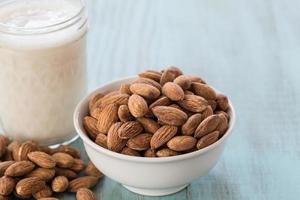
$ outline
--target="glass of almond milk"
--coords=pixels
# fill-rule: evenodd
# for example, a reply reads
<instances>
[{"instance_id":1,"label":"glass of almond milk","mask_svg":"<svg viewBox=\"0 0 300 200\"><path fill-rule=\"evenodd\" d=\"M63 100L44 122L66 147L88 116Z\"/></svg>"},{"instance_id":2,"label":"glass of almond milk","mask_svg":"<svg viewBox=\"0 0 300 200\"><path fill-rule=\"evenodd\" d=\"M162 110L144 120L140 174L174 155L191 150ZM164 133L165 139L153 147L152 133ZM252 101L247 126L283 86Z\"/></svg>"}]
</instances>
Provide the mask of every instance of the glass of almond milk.
<instances>
[{"instance_id":1,"label":"glass of almond milk","mask_svg":"<svg viewBox=\"0 0 300 200\"><path fill-rule=\"evenodd\" d=\"M46 145L51 145L69 142L76 138L76 133L73 126L72 117L75 106L84 95L86 91L86 43L87 21L86 9L84 3L80 0L2 0L0 4L0 126L3 130L4 134L13 139L20 141L31 139Z\"/></svg>"}]
</instances>

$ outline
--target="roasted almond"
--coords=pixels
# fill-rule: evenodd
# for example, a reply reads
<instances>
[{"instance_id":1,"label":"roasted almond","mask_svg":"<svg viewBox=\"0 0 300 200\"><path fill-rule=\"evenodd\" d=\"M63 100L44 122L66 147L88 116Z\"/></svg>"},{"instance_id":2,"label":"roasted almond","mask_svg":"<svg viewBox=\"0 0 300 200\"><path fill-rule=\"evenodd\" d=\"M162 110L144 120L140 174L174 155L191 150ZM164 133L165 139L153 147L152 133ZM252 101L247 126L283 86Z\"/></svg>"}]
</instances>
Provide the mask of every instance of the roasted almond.
<instances>
[{"instance_id":1,"label":"roasted almond","mask_svg":"<svg viewBox=\"0 0 300 200\"><path fill-rule=\"evenodd\" d=\"M195 76L189 76L189 77L191 81L192 82L196 82L206 84L206 80L205 82L201 77Z\"/></svg>"},{"instance_id":2,"label":"roasted almond","mask_svg":"<svg viewBox=\"0 0 300 200\"><path fill-rule=\"evenodd\" d=\"M206 119L208 117L214 114L213 109L212 110L211 106L207 106L206 108L202 113L202 120Z\"/></svg>"},{"instance_id":3,"label":"roasted almond","mask_svg":"<svg viewBox=\"0 0 300 200\"><path fill-rule=\"evenodd\" d=\"M203 98L199 96L195 95L185 95L184 99L182 101L178 101L178 104L185 109L192 112L201 112L205 110L208 104L208 102Z\"/></svg>"},{"instance_id":4,"label":"roasted almond","mask_svg":"<svg viewBox=\"0 0 300 200\"><path fill-rule=\"evenodd\" d=\"M211 115L202 121L197 128L194 136L197 138L203 137L203 136L216 130L221 120L220 116L218 115Z\"/></svg>"},{"instance_id":5,"label":"roasted almond","mask_svg":"<svg viewBox=\"0 0 300 200\"><path fill-rule=\"evenodd\" d=\"M54 192L63 192L67 190L69 186L69 182L67 178L68 177L62 176L58 176L54 178L51 184L51 187Z\"/></svg>"},{"instance_id":6,"label":"roasted almond","mask_svg":"<svg viewBox=\"0 0 300 200\"><path fill-rule=\"evenodd\" d=\"M63 153L59 152L52 155L52 156L55 161L56 161L56 165L61 168L68 168L72 167L72 166L74 163L74 158L70 155L66 153Z\"/></svg>"},{"instance_id":7,"label":"roasted almond","mask_svg":"<svg viewBox=\"0 0 300 200\"><path fill-rule=\"evenodd\" d=\"M144 152L144 157L156 157L156 154L155 150L151 149L149 149Z\"/></svg>"},{"instance_id":8,"label":"roasted almond","mask_svg":"<svg viewBox=\"0 0 300 200\"><path fill-rule=\"evenodd\" d=\"M13 178L5 176L4 176L0 178L0 195L6 196L11 194L14 189L14 188L16 184L15 180Z\"/></svg>"},{"instance_id":9,"label":"roasted almond","mask_svg":"<svg viewBox=\"0 0 300 200\"><path fill-rule=\"evenodd\" d=\"M91 118L92 117L98 120L100 116L101 110L102 112L103 107L99 108L101 107L96 107L98 108L94 108L94 109L90 111Z\"/></svg>"},{"instance_id":10,"label":"roasted almond","mask_svg":"<svg viewBox=\"0 0 300 200\"><path fill-rule=\"evenodd\" d=\"M200 138L198 142L197 143L197 149L201 149L206 147L212 144L218 140L219 135L219 131L215 131L213 132L208 134Z\"/></svg>"},{"instance_id":11,"label":"roasted almond","mask_svg":"<svg viewBox=\"0 0 300 200\"><path fill-rule=\"evenodd\" d=\"M219 130L219 134L220 136L224 135L225 131L226 132L228 128L228 120L225 114L222 113L217 115L221 116L220 117L220 122L216 129L218 132Z\"/></svg>"},{"instance_id":12,"label":"roasted almond","mask_svg":"<svg viewBox=\"0 0 300 200\"><path fill-rule=\"evenodd\" d=\"M143 128L141 124L137 121L128 121L123 123L118 130L118 136L123 139L128 139L133 137L139 134L143 131Z\"/></svg>"},{"instance_id":13,"label":"roasted almond","mask_svg":"<svg viewBox=\"0 0 300 200\"><path fill-rule=\"evenodd\" d=\"M139 151L142 151L150 148L150 141L152 137L152 134L147 133L143 133L131 138L127 141L127 146L131 149Z\"/></svg>"},{"instance_id":14,"label":"roasted almond","mask_svg":"<svg viewBox=\"0 0 300 200\"><path fill-rule=\"evenodd\" d=\"M95 103L100 99L105 96L103 95L105 94L100 93L98 93L93 96L91 98L89 102L89 108L90 114L92 112L95 107Z\"/></svg>"},{"instance_id":15,"label":"roasted almond","mask_svg":"<svg viewBox=\"0 0 300 200\"><path fill-rule=\"evenodd\" d=\"M138 74L139 77L144 78L148 78L153 80L159 82L161 78L161 73L156 71L150 70L148 70L144 72Z\"/></svg>"},{"instance_id":16,"label":"roasted almond","mask_svg":"<svg viewBox=\"0 0 300 200\"><path fill-rule=\"evenodd\" d=\"M191 149L194 148L198 140L191 136L176 136L174 137L168 141L167 145L169 149L176 151L186 151Z\"/></svg>"},{"instance_id":17,"label":"roasted almond","mask_svg":"<svg viewBox=\"0 0 300 200\"><path fill-rule=\"evenodd\" d=\"M169 82L165 84L164 85L162 89L162 93L170 99L170 100L175 101L179 101L184 99L184 92L182 88L178 85L177 84L172 82Z\"/></svg>"},{"instance_id":18,"label":"roasted almond","mask_svg":"<svg viewBox=\"0 0 300 200\"><path fill-rule=\"evenodd\" d=\"M121 152L121 154L132 156L140 156L140 153L138 151L131 149L127 147L124 147Z\"/></svg>"},{"instance_id":19,"label":"roasted almond","mask_svg":"<svg viewBox=\"0 0 300 200\"><path fill-rule=\"evenodd\" d=\"M151 109L157 106L167 106L171 104L172 103L170 99L165 96L163 96L161 97L151 104L149 107Z\"/></svg>"},{"instance_id":20,"label":"roasted almond","mask_svg":"<svg viewBox=\"0 0 300 200\"><path fill-rule=\"evenodd\" d=\"M23 143L22 143L19 148L18 151L17 160L19 161L28 160L28 153L35 151L39 150L38 149L37 144L31 141L27 141Z\"/></svg>"},{"instance_id":21,"label":"roasted almond","mask_svg":"<svg viewBox=\"0 0 300 200\"><path fill-rule=\"evenodd\" d=\"M119 93L122 94L126 94L131 95L132 93L130 90L130 84L125 83L121 84L121 85L119 89Z\"/></svg>"},{"instance_id":22,"label":"roasted almond","mask_svg":"<svg viewBox=\"0 0 300 200\"><path fill-rule=\"evenodd\" d=\"M94 118L89 116L85 116L83 120L83 124L84 128L86 131L89 137L94 140L96 137L100 132L97 128L97 126L98 120Z\"/></svg>"},{"instance_id":23,"label":"roasted almond","mask_svg":"<svg viewBox=\"0 0 300 200\"><path fill-rule=\"evenodd\" d=\"M215 100L217 96L215 91L211 87L206 84L199 83L193 82L192 85L192 89L195 94L200 96L207 100Z\"/></svg>"},{"instance_id":24,"label":"roasted almond","mask_svg":"<svg viewBox=\"0 0 300 200\"><path fill-rule=\"evenodd\" d=\"M217 102L214 100L208 100L208 105L211 106L211 107L213 111L216 110L217 106Z\"/></svg>"},{"instance_id":25,"label":"roasted almond","mask_svg":"<svg viewBox=\"0 0 300 200\"><path fill-rule=\"evenodd\" d=\"M41 179L42 180L47 181L45 182L52 180L55 175L55 170L53 169L41 168L37 168L35 169L25 176L28 177L36 177Z\"/></svg>"},{"instance_id":26,"label":"roasted almond","mask_svg":"<svg viewBox=\"0 0 300 200\"><path fill-rule=\"evenodd\" d=\"M186 90L190 88L191 86L192 81L191 80L189 76L183 75L178 76L176 79L175 77L174 83L175 83L180 86L183 90Z\"/></svg>"},{"instance_id":27,"label":"roasted almond","mask_svg":"<svg viewBox=\"0 0 300 200\"><path fill-rule=\"evenodd\" d=\"M8 142L8 141L6 137L2 135L0 135L0 159L3 155L4 157L5 151L6 153L6 149Z\"/></svg>"},{"instance_id":28,"label":"roasted almond","mask_svg":"<svg viewBox=\"0 0 300 200\"><path fill-rule=\"evenodd\" d=\"M141 117L142 118L137 118L137 121L140 122L140 123L143 127L145 131L145 132L154 134L160 127L158 123L155 121L149 118Z\"/></svg>"},{"instance_id":29,"label":"roasted almond","mask_svg":"<svg viewBox=\"0 0 300 200\"><path fill-rule=\"evenodd\" d=\"M18 160L18 153L20 145L17 141L13 141L8 145L7 149L11 151L13 159L16 161Z\"/></svg>"},{"instance_id":30,"label":"roasted almond","mask_svg":"<svg viewBox=\"0 0 300 200\"><path fill-rule=\"evenodd\" d=\"M96 178L101 178L103 176L102 172L101 172L97 169L93 163L94 162L89 161L84 171L86 175L91 176L98 177Z\"/></svg>"},{"instance_id":31,"label":"roasted almond","mask_svg":"<svg viewBox=\"0 0 300 200\"><path fill-rule=\"evenodd\" d=\"M174 108L166 106L157 106L152 109L153 113L158 119L159 120L166 124L170 125L179 126L183 125L186 121L188 117L186 113L176 108Z\"/></svg>"},{"instance_id":32,"label":"roasted almond","mask_svg":"<svg viewBox=\"0 0 300 200\"><path fill-rule=\"evenodd\" d=\"M99 134L98 134L95 140L95 143L102 147L107 148L107 136L101 133Z\"/></svg>"},{"instance_id":33,"label":"roasted almond","mask_svg":"<svg viewBox=\"0 0 300 200\"><path fill-rule=\"evenodd\" d=\"M25 178L19 181L16 186L16 193L21 196L28 196L32 195L32 194L37 192L44 188L46 186L45 181L43 181L36 177L31 177L29 178Z\"/></svg>"},{"instance_id":34,"label":"roasted almond","mask_svg":"<svg viewBox=\"0 0 300 200\"><path fill-rule=\"evenodd\" d=\"M12 177L17 177L22 176L27 174L33 170L35 166L32 162L28 161L17 161L8 167L5 171L4 175Z\"/></svg>"},{"instance_id":35,"label":"roasted almond","mask_svg":"<svg viewBox=\"0 0 300 200\"><path fill-rule=\"evenodd\" d=\"M143 83L151 85L155 87L160 91L161 91L161 85L157 82L151 79L147 78L139 78L134 81L132 82L135 83Z\"/></svg>"},{"instance_id":36,"label":"roasted almond","mask_svg":"<svg viewBox=\"0 0 300 200\"><path fill-rule=\"evenodd\" d=\"M160 91L155 87L149 84L141 83L133 83L135 84L131 84L130 89L131 92L135 94L137 94L147 99L155 99L159 97L160 95Z\"/></svg>"},{"instance_id":37,"label":"roasted almond","mask_svg":"<svg viewBox=\"0 0 300 200\"><path fill-rule=\"evenodd\" d=\"M47 197L51 197L53 193L50 187L46 185L44 188L35 193L33 193L33 196L34 198L39 200L43 198L43 199Z\"/></svg>"},{"instance_id":38,"label":"roasted almond","mask_svg":"<svg viewBox=\"0 0 300 200\"><path fill-rule=\"evenodd\" d=\"M73 171L69 169L59 168L56 167L55 169L56 173L56 176L64 176L68 178L69 180L74 179L77 177L77 174Z\"/></svg>"},{"instance_id":39,"label":"roasted almond","mask_svg":"<svg viewBox=\"0 0 300 200\"><path fill-rule=\"evenodd\" d=\"M177 131L178 130L176 126L164 125L155 132L151 139L150 143L151 149L156 149L160 147L166 143L172 138L176 135Z\"/></svg>"},{"instance_id":40,"label":"roasted almond","mask_svg":"<svg viewBox=\"0 0 300 200\"><path fill-rule=\"evenodd\" d=\"M86 188L81 188L77 191L76 196L76 200L97 200L95 194L90 190Z\"/></svg>"},{"instance_id":41,"label":"roasted almond","mask_svg":"<svg viewBox=\"0 0 300 200\"><path fill-rule=\"evenodd\" d=\"M162 74L160 81L161 86L165 86L163 85L168 82L173 82L176 77L179 76L178 74L174 73L175 72L171 69L166 69Z\"/></svg>"},{"instance_id":42,"label":"roasted almond","mask_svg":"<svg viewBox=\"0 0 300 200\"><path fill-rule=\"evenodd\" d=\"M57 153L59 152L68 154L72 156L74 158L80 158L80 153L79 149L76 148L71 146L65 145L60 145L60 146L52 150L52 154Z\"/></svg>"},{"instance_id":43,"label":"roasted almond","mask_svg":"<svg viewBox=\"0 0 300 200\"><path fill-rule=\"evenodd\" d=\"M221 94L218 94L217 97L217 107L221 109L223 111L227 111L227 110L229 107L229 103L228 99L225 95Z\"/></svg>"},{"instance_id":44,"label":"roasted almond","mask_svg":"<svg viewBox=\"0 0 300 200\"><path fill-rule=\"evenodd\" d=\"M97 184L98 180L98 178L97 177L89 176L85 176L72 180L69 184L69 191L72 192L76 192L79 190L77 189L84 188L91 188Z\"/></svg>"},{"instance_id":45,"label":"roasted almond","mask_svg":"<svg viewBox=\"0 0 300 200\"><path fill-rule=\"evenodd\" d=\"M146 100L142 97L136 94L134 94L130 96L128 103L128 107L130 111L131 114L135 117L142 117L147 114L148 110L148 106Z\"/></svg>"},{"instance_id":46,"label":"roasted almond","mask_svg":"<svg viewBox=\"0 0 300 200\"><path fill-rule=\"evenodd\" d=\"M0 176L3 176L7 168L16 162L17 161L3 161L5 162L0 162Z\"/></svg>"},{"instance_id":47,"label":"roasted almond","mask_svg":"<svg viewBox=\"0 0 300 200\"><path fill-rule=\"evenodd\" d=\"M186 122L186 123L182 125L181 130L182 135L193 135L196 129L202 120L202 115L200 114L195 114L191 116L190 116Z\"/></svg>"},{"instance_id":48,"label":"roasted almond","mask_svg":"<svg viewBox=\"0 0 300 200\"><path fill-rule=\"evenodd\" d=\"M128 121L132 121L134 118L130 112L130 111L127 105L121 105L118 110L118 116L120 120L120 121L124 122Z\"/></svg>"},{"instance_id":49,"label":"roasted almond","mask_svg":"<svg viewBox=\"0 0 300 200\"><path fill-rule=\"evenodd\" d=\"M85 165L83 161L80 159L74 159L74 163L73 164L70 168L72 170L78 173L85 169Z\"/></svg>"},{"instance_id":50,"label":"roasted almond","mask_svg":"<svg viewBox=\"0 0 300 200\"><path fill-rule=\"evenodd\" d=\"M108 149L109 149L116 152L120 152L126 144L127 140L125 139L120 138L118 134L118 129L121 127L122 123L120 122L116 122L118 123L113 124L110 128L107 135L107 145Z\"/></svg>"},{"instance_id":51,"label":"roasted almond","mask_svg":"<svg viewBox=\"0 0 300 200\"><path fill-rule=\"evenodd\" d=\"M48 154L40 151L34 151L32 152L31 152L27 155L29 159L30 160L37 165L43 168L54 168L56 164L56 162L51 155Z\"/></svg>"},{"instance_id":52,"label":"roasted almond","mask_svg":"<svg viewBox=\"0 0 300 200\"><path fill-rule=\"evenodd\" d=\"M168 148L164 148L162 149L157 151L156 154L157 157L167 157L179 155L181 154L177 152Z\"/></svg>"},{"instance_id":53,"label":"roasted almond","mask_svg":"<svg viewBox=\"0 0 300 200\"><path fill-rule=\"evenodd\" d=\"M98 107L102 108L106 106L111 104L115 104L119 106L120 105L126 105L128 103L129 95L127 94L119 94L118 92L110 95L106 95L102 98L98 100L95 104L96 107Z\"/></svg>"},{"instance_id":54,"label":"roasted almond","mask_svg":"<svg viewBox=\"0 0 300 200\"><path fill-rule=\"evenodd\" d=\"M113 123L117 122L118 120L118 106L115 104L111 104L106 106L102 109L102 110L99 116L97 126L98 131L104 134L106 134Z\"/></svg>"}]
</instances>

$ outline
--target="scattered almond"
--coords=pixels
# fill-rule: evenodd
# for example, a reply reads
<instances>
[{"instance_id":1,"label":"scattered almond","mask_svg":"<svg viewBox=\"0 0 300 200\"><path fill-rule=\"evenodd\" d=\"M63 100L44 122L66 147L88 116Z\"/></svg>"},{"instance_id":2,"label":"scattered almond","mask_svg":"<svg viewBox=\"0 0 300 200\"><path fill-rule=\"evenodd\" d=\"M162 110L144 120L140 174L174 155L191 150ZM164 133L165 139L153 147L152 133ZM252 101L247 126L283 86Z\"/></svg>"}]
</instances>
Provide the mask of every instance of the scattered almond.
<instances>
[{"instance_id":1,"label":"scattered almond","mask_svg":"<svg viewBox=\"0 0 300 200\"><path fill-rule=\"evenodd\" d=\"M25 178L19 181L16 186L16 193L21 196L29 196L39 191L45 187L45 182L36 177L31 177L29 178Z\"/></svg>"},{"instance_id":2,"label":"scattered almond","mask_svg":"<svg viewBox=\"0 0 300 200\"><path fill-rule=\"evenodd\" d=\"M96 200L96 197L94 193L90 190L86 188L81 188L77 191L76 198L78 200Z\"/></svg>"},{"instance_id":3,"label":"scattered almond","mask_svg":"<svg viewBox=\"0 0 300 200\"><path fill-rule=\"evenodd\" d=\"M47 197L51 197L53 193L50 187L46 185L45 187L37 192L33 193L33 197L36 199L45 199Z\"/></svg>"},{"instance_id":4,"label":"scattered almond","mask_svg":"<svg viewBox=\"0 0 300 200\"><path fill-rule=\"evenodd\" d=\"M39 151L33 151L35 152L31 152L27 155L30 160L37 165L43 168L54 168L56 164L56 162L53 157L46 153Z\"/></svg>"},{"instance_id":5,"label":"scattered almond","mask_svg":"<svg viewBox=\"0 0 300 200\"><path fill-rule=\"evenodd\" d=\"M12 177L17 177L22 176L30 172L34 169L35 165L32 162L28 161L19 161L10 165L5 171L4 175Z\"/></svg>"},{"instance_id":6,"label":"scattered almond","mask_svg":"<svg viewBox=\"0 0 300 200\"><path fill-rule=\"evenodd\" d=\"M93 176L84 176L73 180L69 183L69 191L72 192L76 192L81 188L91 188L97 184L98 180L98 178Z\"/></svg>"},{"instance_id":7,"label":"scattered almond","mask_svg":"<svg viewBox=\"0 0 300 200\"><path fill-rule=\"evenodd\" d=\"M37 168L35 169L25 176L28 177L36 177L47 182L48 181L52 180L55 175L55 170L53 169L41 168Z\"/></svg>"},{"instance_id":8,"label":"scattered almond","mask_svg":"<svg viewBox=\"0 0 300 200\"><path fill-rule=\"evenodd\" d=\"M65 191L67 190L69 186L69 182L67 178L64 176L58 176L54 178L51 185L53 191L56 192L60 192L60 193Z\"/></svg>"},{"instance_id":9,"label":"scattered almond","mask_svg":"<svg viewBox=\"0 0 300 200\"><path fill-rule=\"evenodd\" d=\"M63 153L59 152L52 155L52 156L55 161L56 161L56 165L61 168L68 168L72 167L72 166L74 163L74 158L70 155L66 153Z\"/></svg>"},{"instance_id":10,"label":"scattered almond","mask_svg":"<svg viewBox=\"0 0 300 200\"><path fill-rule=\"evenodd\" d=\"M86 167L84 171L86 175L91 176L98 177L96 178L101 178L103 175L95 166L90 160Z\"/></svg>"}]
</instances>

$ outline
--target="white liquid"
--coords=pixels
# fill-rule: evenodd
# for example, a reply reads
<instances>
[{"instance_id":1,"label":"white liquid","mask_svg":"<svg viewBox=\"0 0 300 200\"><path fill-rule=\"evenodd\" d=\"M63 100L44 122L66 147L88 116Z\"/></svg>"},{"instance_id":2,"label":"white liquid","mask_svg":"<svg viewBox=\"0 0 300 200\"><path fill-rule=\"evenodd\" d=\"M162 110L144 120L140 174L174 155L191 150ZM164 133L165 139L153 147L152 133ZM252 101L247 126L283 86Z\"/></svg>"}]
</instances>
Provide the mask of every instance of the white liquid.
<instances>
[{"instance_id":1,"label":"white liquid","mask_svg":"<svg viewBox=\"0 0 300 200\"><path fill-rule=\"evenodd\" d=\"M17 140L22 141L28 139L32 139L45 144L54 144L63 142L70 139L75 136L75 131L73 127L72 116L76 105L85 93L86 76L85 71L85 40L86 26L80 28L74 25L64 29L45 34L41 34L19 35L0 33L0 125L4 129L5 134ZM76 0L31 0L29 1L17 1L11 4L0 7L1 11L0 18L0 23L10 26L12 29L15 27L28 29L49 26L62 22L71 18L78 13L81 7Z\"/></svg>"}]
</instances>

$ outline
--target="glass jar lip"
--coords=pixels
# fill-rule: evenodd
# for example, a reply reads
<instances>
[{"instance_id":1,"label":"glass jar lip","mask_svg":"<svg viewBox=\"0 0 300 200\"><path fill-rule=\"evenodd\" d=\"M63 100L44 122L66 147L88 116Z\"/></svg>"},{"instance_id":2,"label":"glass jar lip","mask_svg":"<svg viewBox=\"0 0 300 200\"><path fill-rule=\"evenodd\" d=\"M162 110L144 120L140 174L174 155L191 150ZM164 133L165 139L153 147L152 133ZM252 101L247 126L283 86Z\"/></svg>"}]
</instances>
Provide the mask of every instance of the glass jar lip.
<instances>
[{"instance_id":1,"label":"glass jar lip","mask_svg":"<svg viewBox=\"0 0 300 200\"><path fill-rule=\"evenodd\" d=\"M70 26L83 19L80 17L86 13L86 5L84 0L79 0L80 2L81 7L78 12L77 12L72 16L62 21L48 25L36 27L29 28L19 27L8 25L0 22L0 32L9 34L18 35L23 35L40 34L44 34L54 32ZM0 5L4 5L7 3L11 3L18 0L8 0L6 1L0 4ZM88 22L85 18L84 23Z\"/></svg>"}]
</instances>

